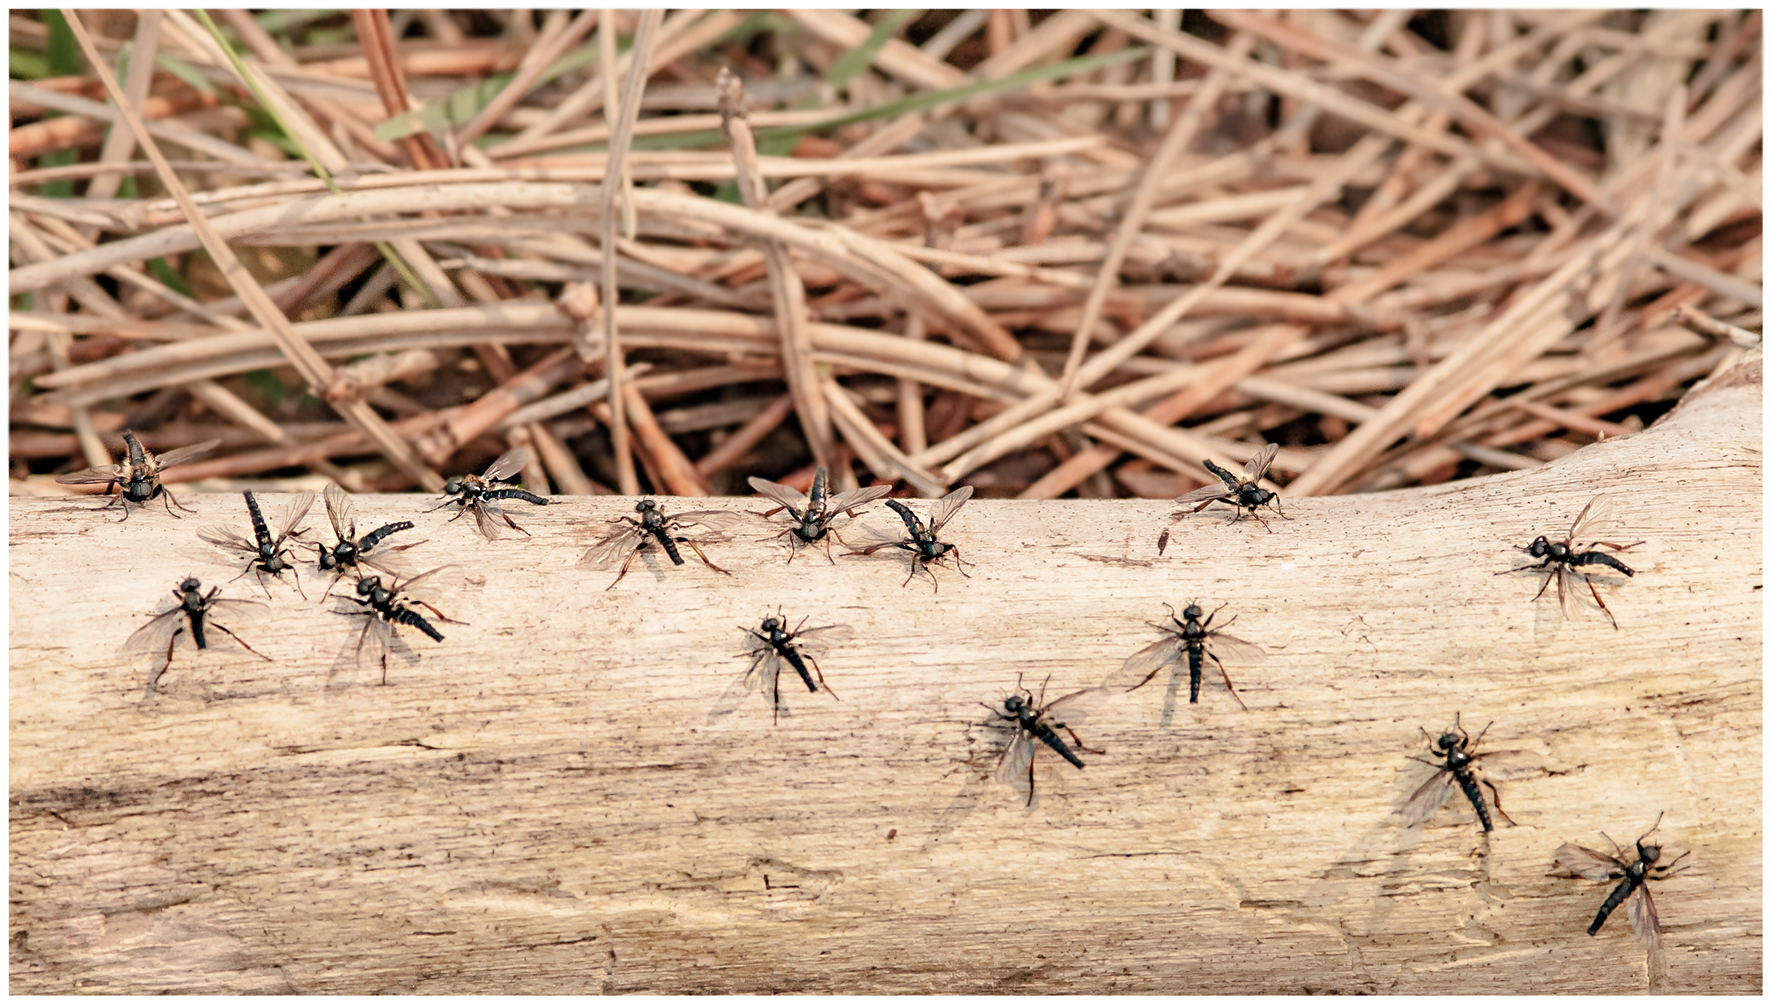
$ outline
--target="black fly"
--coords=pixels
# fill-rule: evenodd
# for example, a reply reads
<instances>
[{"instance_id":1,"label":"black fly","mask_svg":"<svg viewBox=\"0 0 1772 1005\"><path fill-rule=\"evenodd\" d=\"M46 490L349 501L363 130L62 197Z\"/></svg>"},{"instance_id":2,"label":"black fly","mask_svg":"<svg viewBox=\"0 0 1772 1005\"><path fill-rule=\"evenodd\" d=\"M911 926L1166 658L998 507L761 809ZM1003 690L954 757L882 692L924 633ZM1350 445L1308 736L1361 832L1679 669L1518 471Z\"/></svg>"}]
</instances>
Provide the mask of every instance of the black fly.
<instances>
[{"instance_id":1,"label":"black fly","mask_svg":"<svg viewBox=\"0 0 1772 1005\"><path fill-rule=\"evenodd\" d=\"M791 632L787 628L787 620L778 616L764 618L759 628L746 628L746 651L738 656L751 661L743 677L731 687L716 705L709 718L713 720L734 710L752 690L760 690L771 703L777 723L783 706L780 694L780 681L784 664L798 674L810 692L816 693L822 685L827 694L837 698L826 683L817 662L817 656L825 654L832 646L854 637L850 626L838 625L804 628L806 617Z\"/></svg>"},{"instance_id":2,"label":"black fly","mask_svg":"<svg viewBox=\"0 0 1772 1005\"><path fill-rule=\"evenodd\" d=\"M1546 572L1546 577L1534 600L1541 598L1553 579L1557 582L1559 606L1564 614L1568 613L1570 595L1580 598L1580 585L1585 584L1597 604L1617 630L1617 622L1599 594L1588 574L1580 570L1579 566L1604 566L1634 578L1634 571L1612 555L1594 549L1603 547L1622 552L1645 542L1622 545L1601 541L1590 542L1585 549L1578 541L1585 524L1604 521L1610 502L1595 496L1574 519L1568 534L1561 540L1555 542L1540 534L1529 546L1518 548L1541 562L1499 572L1494 575L1530 570Z\"/></svg>"},{"instance_id":3,"label":"black fly","mask_svg":"<svg viewBox=\"0 0 1772 1005\"><path fill-rule=\"evenodd\" d=\"M443 490L446 497L434 510L454 503L461 507L451 523L470 510L474 513L478 530L488 540L496 540L501 534L500 521L528 537L528 533L498 506L498 500L518 499L540 506L548 505L547 499L516 487L499 487L494 483L512 480L528 463L529 456L528 447L518 447L500 456L480 475L455 476L447 480Z\"/></svg>"},{"instance_id":4,"label":"black fly","mask_svg":"<svg viewBox=\"0 0 1772 1005\"><path fill-rule=\"evenodd\" d=\"M1596 935L1610 914L1625 900L1630 899L1629 917L1633 928L1647 950L1653 953L1660 949L1660 929L1658 915L1646 880L1667 878L1674 866L1690 852L1685 852L1666 865L1656 865L1661 853L1659 845L1645 845L1644 841L1658 829L1663 815L1658 815L1656 825L1636 841L1637 861L1627 865L1620 856L1627 854L1607 837L1617 855L1610 855L1571 843L1562 844L1554 853L1557 864L1583 878L1599 882L1617 879L1623 880L1607 897L1587 931L1590 936Z\"/></svg>"},{"instance_id":5,"label":"black fly","mask_svg":"<svg viewBox=\"0 0 1772 1005\"><path fill-rule=\"evenodd\" d=\"M373 552L389 535L414 528L412 521L399 521L387 524L358 538L356 529L354 507L349 494L336 484L329 484L324 491L327 514L338 542L330 548L316 542L319 568L335 573L322 598L323 602L332 588L347 571L359 572L362 566L388 573L392 576L409 572L403 564L395 562L388 553L408 550L423 542L389 547L380 555Z\"/></svg>"},{"instance_id":6,"label":"black fly","mask_svg":"<svg viewBox=\"0 0 1772 1005\"><path fill-rule=\"evenodd\" d=\"M427 600L462 577L461 566L446 564L405 580L395 578L385 587L379 575L359 578L354 596L341 595L340 599L359 605L360 610L335 612L365 618L365 623L351 651L358 668L372 670L379 666L381 673L381 684L386 685L387 658L396 640L395 625L406 625L439 642L444 640L443 634L413 607L424 607L438 621L462 625L444 615Z\"/></svg>"},{"instance_id":7,"label":"black fly","mask_svg":"<svg viewBox=\"0 0 1772 1005\"><path fill-rule=\"evenodd\" d=\"M1267 472L1278 452L1278 445L1266 444L1245 464L1243 476L1239 476L1208 459L1204 461L1204 466L1222 481L1222 485L1208 484L1176 498L1175 502L1194 508L1190 511L1197 514L1214 502L1222 502L1233 506L1237 511L1234 522L1246 513L1262 524L1265 529L1272 530L1256 511L1259 506L1270 505L1284 518L1277 493L1263 488L1259 484ZM1159 540L1160 555L1169 538L1166 528ZM1187 513L1178 511L1172 519L1178 519Z\"/></svg>"},{"instance_id":8,"label":"black fly","mask_svg":"<svg viewBox=\"0 0 1772 1005\"><path fill-rule=\"evenodd\" d=\"M911 568L904 585L909 583L920 567L928 571L937 592L940 586L930 566L934 562L951 555L959 572L969 578L962 567L967 563L961 558L958 547L938 540L937 535L973 494L973 486L966 485L948 494L933 504L927 528L908 507L896 500L888 499L885 504L896 512L904 523L909 537L900 537L864 527L862 546L847 554L870 555L884 548L895 547L911 553Z\"/></svg>"},{"instance_id":9,"label":"black fly","mask_svg":"<svg viewBox=\"0 0 1772 1005\"><path fill-rule=\"evenodd\" d=\"M832 525L839 515L854 517L857 508L888 494L892 486L874 486L859 488L827 499L827 469L819 465L812 480L810 497L789 486L755 477L748 478L750 485L759 493L778 503L778 507L761 514L766 518L784 510L793 518L794 524L776 536L788 536L790 545L790 564L801 542L808 545L824 539L828 560L832 562L829 539L833 537L842 542Z\"/></svg>"},{"instance_id":10,"label":"black fly","mask_svg":"<svg viewBox=\"0 0 1772 1005\"><path fill-rule=\"evenodd\" d=\"M621 516L609 522L622 525L595 542L581 558L579 564L591 568L606 569L621 561L620 573L606 590L613 589L622 579L635 559L646 549L655 545L663 549L675 566L685 563L676 545L687 544L708 568L726 575L730 573L711 562L702 551L697 541L706 543L726 540L725 531L739 525L745 514L731 511L692 511L666 517L654 499L641 499L634 508L640 517Z\"/></svg>"},{"instance_id":11,"label":"black fly","mask_svg":"<svg viewBox=\"0 0 1772 1005\"><path fill-rule=\"evenodd\" d=\"M269 610L265 604L246 600L218 599L219 587L212 587L207 594L201 592L202 585L196 577L187 577L173 592L180 604L157 615L130 636L123 647L126 653L153 653L155 664L147 691L154 692L161 677L168 668L178 640L187 634L198 650L210 648L209 628L220 631L254 655L266 660L271 659L258 652L227 627L215 619L218 614L239 622L261 618Z\"/></svg>"},{"instance_id":12,"label":"black fly","mask_svg":"<svg viewBox=\"0 0 1772 1005\"><path fill-rule=\"evenodd\" d=\"M1423 736L1430 741L1429 755L1442 759L1443 763L1411 755L1411 759L1435 766L1439 770L1412 793L1400 812L1406 826L1415 826L1429 817L1449 798L1455 782L1473 806L1485 832L1493 831L1493 824L1479 785L1488 787L1495 804L1495 812L1510 824L1515 824L1501 807L1498 790L1492 782L1475 774L1477 767L1504 769L1508 762L1530 756L1521 751L1502 751L1480 754L1474 752L1486 731L1487 725L1474 741L1464 732L1456 715L1454 727L1434 740L1422 729ZM1477 765L1478 760L1496 758L1491 764Z\"/></svg>"},{"instance_id":13,"label":"black fly","mask_svg":"<svg viewBox=\"0 0 1772 1005\"><path fill-rule=\"evenodd\" d=\"M1212 628L1212 620L1225 604L1206 615L1198 603L1190 603L1177 619L1173 608L1167 606L1171 624L1152 624L1169 635L1132 655L1103 685L1112 690L1132 691L1150 681L1163 667L1178 663L1185 653L1190 671L1190 703L1198 703L1204 659L1211 659L1218 667L1229 691L1246 711L1246 706L1229 678L1219 653L1242 665L1253 665L1265 659L1265 653L1254 644L1224 633L1223 629L1236 620L1234 616L1218 628Z\"/></svg>"},{"instance_id":14,"label":"black fly","mask_svg":"<svg viewBox=\"0 0 1772 1005\"><path fill-rule=\"evenodd\" d=\"M250 557L247 567L243 574L256 571L262 588L270 595L264 577L266 573L279 576L285 569L293 574L298 590L305 599L294 564L294 554L287 546L288 538L302 534L301 525L314 501L312 493L302 493L292 499L281 522L281 533L273 535L252 492L248 490L243 492L256 540L251 542L232 530L222 526L210 526L199 529L198 533L201 538L223 549L237 552Z\"/></svg>"},{"instance_id":15,"label":"black fly","mask_svg":"<svg viewBox=\"0 0 1772 1005\"><path fill-rule=\"evenodd\" d=\"M1027 805L1031 806L1034 796L1033 758L1039 743L1043 743L1079 770L1086 765L1056 731L1061 729L1068 733L1077 750L1095 754L1105 754L1104 750L1088 749L1071 727L1085 720L1090 706L1108 694L1103 688L1091 688L1065 695L1048 703L1044 702L1045 682L1038 698L1022 687L1018 678L1017 692L1004 699L1002 709L985 705L998 719L1012 724L1015 734L1001 756L993 776L997 783L1018 787L1025 778L1028 789Z\"/></svg>"},{"instance_id":16,"label":"black fly","mask_svg":"<svg viewBox=\"0 0 1772 1005\"><path fill-rule=\"evenodd\" d=\"M100 509L122 506L124 521L128 515L128 502L144 505L154 498L164 496L167 512L178 519L171 509L174 505L187 512L195 512L179 504L161 482L160 474L171 467L188 462L212 450L223 441L217 439L175 449L157 457L145 449L132 431L126 430L121 433L126 445L127 457L123 463L96 467L57 477L55 481L65 484L105 484L108 495L113 487L120 489L118 495Z\"/></svg>"}]
</instances>

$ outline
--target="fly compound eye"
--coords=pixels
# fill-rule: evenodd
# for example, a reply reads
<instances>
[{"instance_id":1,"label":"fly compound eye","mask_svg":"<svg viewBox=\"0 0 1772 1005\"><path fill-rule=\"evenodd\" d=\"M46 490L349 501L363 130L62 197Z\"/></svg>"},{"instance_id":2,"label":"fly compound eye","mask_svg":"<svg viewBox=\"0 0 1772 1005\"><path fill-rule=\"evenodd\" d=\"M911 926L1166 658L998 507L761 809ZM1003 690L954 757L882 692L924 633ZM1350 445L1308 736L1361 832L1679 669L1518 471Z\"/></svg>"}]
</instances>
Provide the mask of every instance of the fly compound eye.
<instances>
[{"instance_id":1,"label":"fly compound eye","mask_svg":"<svg viewBox=\"0 0 1772 1005\"><path fill-rule=\"evenodd\" d=\"M455 495L460 494L462 487L462 481L461 477L457 476L448 479L445 484L443 490L446 495Z\"/></svg>"}]
</instances>

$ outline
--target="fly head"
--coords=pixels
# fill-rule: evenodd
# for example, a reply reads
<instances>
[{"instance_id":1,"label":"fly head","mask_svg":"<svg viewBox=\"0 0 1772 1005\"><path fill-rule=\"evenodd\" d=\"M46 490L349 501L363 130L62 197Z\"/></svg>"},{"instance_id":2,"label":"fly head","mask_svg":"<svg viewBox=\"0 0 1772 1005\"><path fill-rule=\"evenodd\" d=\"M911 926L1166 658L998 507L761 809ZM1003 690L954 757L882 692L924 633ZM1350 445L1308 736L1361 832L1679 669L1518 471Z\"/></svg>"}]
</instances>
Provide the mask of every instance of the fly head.
<instances>
[{"instance_id":1,"label":"fly head","mask_svg":"<svg viewBox=\"0 0 1772 1005\"><path fill-rule=\"evenodd\" d=\"M201 591L201 582L195 577L187 577L180 585L180 592L187 593L195 593Z\"/></svg>"},{"instance_id":2,"label":"fly head","mask_svg":"<svg viewBox=\"0 0 1772 1005\"><path fill-rule=\"evenodd\" d=\"M454 496L462 494L464 490L464 482L462 476L453 476L445 482L443 489L444 494L448 496Z\"/></svg>"},{"instance_id":3,"label":"fly head","mask_svg":"<svg viewBox=\"0 0 1772 1005\"><path fill-rule=\"evenodd\" d=\"M1182 617L1188 621L1197 621L1204 616L1204 610L1197 604L1191 603L1182 611Z\"/></svg>"}]
</instances>

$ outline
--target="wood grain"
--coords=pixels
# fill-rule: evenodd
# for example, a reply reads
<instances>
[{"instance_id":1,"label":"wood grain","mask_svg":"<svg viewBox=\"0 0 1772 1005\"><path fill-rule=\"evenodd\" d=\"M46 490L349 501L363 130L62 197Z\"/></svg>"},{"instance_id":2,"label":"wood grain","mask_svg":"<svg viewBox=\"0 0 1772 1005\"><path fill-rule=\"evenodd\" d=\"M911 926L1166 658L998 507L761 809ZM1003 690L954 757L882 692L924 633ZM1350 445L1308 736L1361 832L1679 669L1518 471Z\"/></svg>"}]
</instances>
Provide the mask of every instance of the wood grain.
<instances>
[{"instance_id":1,"label":"wood grain","mask_svg":"<svg viewBox=\"0 0 1772 1005\"><path fill-rule=\"evenodd\" d=\"M462 562L473 579L443 611L466 623L390 670L387 688L331 670L351 622L276 586L272 618L242 635L276 661L182 652L155 697L116 650L185 573L224 583L235 570L194 534L204 522L244 520L237 496L188 494L201 516L177 521L150 507L119 525L64 499L11 500L11 989L16 992L963 992L1632 992L1647 988L1645 958L1621 912L1593 939L1584 934L1605 888L1550 873L1558 844L1634 838L1664 809L1663 836L1694 868L1655 887L1669 950L1657 991L1761 990L1761 403L1757 360L1713 383L1648 432L1595 445L1542 469L1383 495L1294 500L1272 530L1204 515L1180 523L1164 558L1153 547L1172 506L1135 501L971 502L950 525L973 573L904 585L903 558L824 558L746 539L708 550L733 576L645 561L615 589L574 563L603 522L633 505L609 496L512 511L535 536L487 543L418 496L359 497L360 518L418 520L425 564ZM1191 598L1218 605L1269 658L1230 670L1251 709L1242 713L1211 677L1197 706L1170 677L1105 704L1078 733L1105 752L1080 773L1041 753L1035 805L987 779L1002 737L979 702L1001 702L1019 676L1056 694L1096 683L1157 635L1144 622ZM1614 494L1636 577L1604 587L1620 627L1532 602L1536 576L1497 576L1535 534L1558 532L1598 492ZM1407 758L1458 712L1472 729L1494 720L1484 748L1532 750L1547 769L1502 788L1514 820L1486 839L1458 796L1420 828L1402 829L1395 811L1430 769ZM858 630L822 667L838 697L793 692L779 728L760 699L710 726L707 711L743 670L741 630L777 607Z\"/></svg>"}]
</instances>

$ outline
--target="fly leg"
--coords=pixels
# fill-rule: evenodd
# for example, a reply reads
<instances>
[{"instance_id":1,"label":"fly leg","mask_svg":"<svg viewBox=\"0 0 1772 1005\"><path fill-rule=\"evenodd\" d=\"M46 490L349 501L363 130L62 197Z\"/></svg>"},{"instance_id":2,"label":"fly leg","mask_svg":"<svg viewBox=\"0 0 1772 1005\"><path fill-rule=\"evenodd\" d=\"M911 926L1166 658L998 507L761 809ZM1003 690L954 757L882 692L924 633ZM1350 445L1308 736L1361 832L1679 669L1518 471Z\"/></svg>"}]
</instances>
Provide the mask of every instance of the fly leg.
<instances>
[{"instance_id":1,"label":"fly leg","mask_svg":"<svg viewBox=\"0 0 1772 1005\"><path fill-rule=\"evenodd\" d=\"M949 545L947 548L947 553L952 555L955 561L956 569L966 578L970 578L969 574L965 573L963 566L967 564L971 564L975 565L976 563L965 562L961 557L957 546Z\"/></svg>"},{"instance_id":2,"label":"fly leg","mask_svg":"<svg viewBox=\"0 0 1772 1005\"><path fill-rule=\"evenodd\" d=\"M189 509L178 502L171 492L162 486L160 491L164 497L166 504L167 512L175 518L182 519L172 512L173 506L188 513L195 513L196 511Z\"/></svg>"},{"instance_id":3,"label":"fly leg","mask_svg":"<svg viewBox=\"0 0 1772 1005\"><path fill-rule=\"evenodd\" d=\"M1205 654L1217 665L1220 670L1227 687L1243 709L1247 711L1247 706L1243 701L1229 678L1224 666L1217 656L1208 649Z\"/></svg>"},{"instance_id":4,"label":"fly leg","mask_svg":"<svg viewBox=\"0 0 1772 1005\"><path fill-rule=\"evenodd\" d=\"M834 699L840 700L829 687L815 658L809 654L802 652L801 656L804 661L810 664L817 678L819 683L825 690Z\"/></svg>"},{"instance_id":5,"label":"fly leg","mask_svg":"<svg viewBox=\"0 0 1772 1005\"><path fill-rule=\"evenodd\" d=\"M1055 724L1065 730L1071 737L1077 749L1086 752L1097 755L1105 755L1105 749L1088 748L1072 729L1068 726L1062 723Z\"/></svg>"},{"instance_id":6,"label":"fly leg","mask_svg":"<svg viewBox=\"0 0 1772 1005\"><path fill-rule=\"evenodd\" d=\"M148 691L151 695L156 692L158 682L169 667L178 636L186 630L181 627L174 631L169 640L166 654L159 667L151 677L148 686Z\"/></svg>"},{"instance_id":7,"label":"fly leg","mask_svg":"<svg viewBox=\"0 0 1772 1005\"><path fill-rule=\"evenodd\" d=\"M1502 808L1498 790L1494 784L1485 778L1478 778L1480 783L1489 789L1497 814L1512 825L1518 826Z\"/></svg>"},{"instance_id":8,"label":"fly leg","mask_svg":"<svg viewBox=\"0 0 1772 1005\"><path fill-rule=\"evenodd\" d=\"M697 555L704 564L711 569L722 574L731 575L731 573L724 569L719 567L710 561L694 541L685 537L674 538L679 543L687 544Z\"/></svg>"},{"instance_id":9,"label":"fly leg","mask_svg":"<svg viewBox=\"0 0 1772 1005\"><path fill-rule=\"evenodd\" d=\"M1254 507L1249 507L1247 515L1254 519L1264 527L1267 532L1272 533L1272 529L1256 510ZM1243 515L1240 510L1239 516Z\"/></svg>"},{"instance_id":10,"label":"fly leg","mask_svg":"<svg viewBox=\"0 0 1772 1005\"><path fill-rule=\"evenodd\" d=\"M606 592L613 589L617 585L626 574L634 560L642 551L644 547L643 545L634 548L624 562L616 580L606 587Z\"/></svg>"},{"instance_id":11,"label":"fly leg","mask_svg":"<svg viewBox=\"0 0 1772 1005\"><path fill-rule=\"evenodd\" d=\"M249 652L256 656L267 661L272 661L270 657L258 652L237 635L224 626L210 619L209 626L217 629L228 635L237 643Z\"/></svg>"},{"instance_id":12,"label":"fly leg","mask_svg":"<svg viewBox=\"0 0 1772 1005\"><path fill-rule=\"evenodd\" d=\"M532 536L525 529L520 526L506 513L502 509L498 509L496 514L501 517L509 527L527 536Z\"/></svg>"},{"instance_id":13,"label":"fly leg","mask_svg":"<svg viewBox=\"0 0 1772 1005\"><path fill-rule=\"evenodd\" d=\"M423 607L432 613L437 620L453 624L459 624L466 625L467 623L454 620L444 615L429 603L413 598L409 597L405 600Z\"/></svg>"},{"instance_id":14,"label":"fly leg","mask_svg":"<svg viewBox=\"0 0 1772 1005\"><path fill-rule=\"evenodd\" d=\"M913 551L909 573L906 580L901 584L901 588L908 585L917 572L921 559L921 555L920 551ZM929 573L935 588L935 592L939 593L939 584L931 570ZM927 563L923 563L923 568L928 569Z\"/></svg>"},{"instance_id":15,"label":"fly leg","mask_svg":"<svg viewBox=\"0 0 1772 1005\"><path fill-rule=\"evenodd\" d=\"M1596 602L1606 615L1613 625L1616 631L1619 628L1615 618L1610 611L1599 594L1591 578L1583 575L1584 580Z\"/></svg>"}]
</instances>

